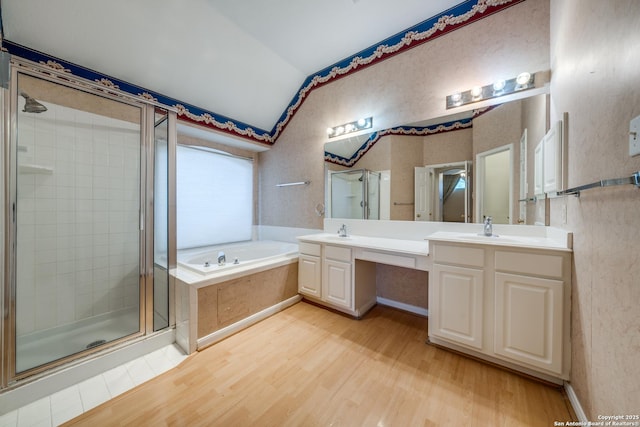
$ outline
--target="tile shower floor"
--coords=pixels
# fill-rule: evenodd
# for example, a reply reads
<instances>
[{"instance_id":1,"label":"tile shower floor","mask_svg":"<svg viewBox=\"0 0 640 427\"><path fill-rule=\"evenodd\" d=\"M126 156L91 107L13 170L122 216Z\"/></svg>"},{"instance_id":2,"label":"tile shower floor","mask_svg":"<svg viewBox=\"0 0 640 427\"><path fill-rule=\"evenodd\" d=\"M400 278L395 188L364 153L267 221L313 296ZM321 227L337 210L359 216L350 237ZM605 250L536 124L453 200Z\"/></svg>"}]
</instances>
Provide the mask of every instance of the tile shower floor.
<instances>
[{"instance_id":1,"label":"tile shower floor","mask_svg":"<svg viewBox=\"0 0 640 427\"><path fill-rule=\"evenodd\" d=\"M57 426L76 417L89 410L165 372L181 363L187 357L176 345L169 345L139 358L39 400L11 412L0 416L0 427L31 426Z\"/></svg>"}]
</instances>

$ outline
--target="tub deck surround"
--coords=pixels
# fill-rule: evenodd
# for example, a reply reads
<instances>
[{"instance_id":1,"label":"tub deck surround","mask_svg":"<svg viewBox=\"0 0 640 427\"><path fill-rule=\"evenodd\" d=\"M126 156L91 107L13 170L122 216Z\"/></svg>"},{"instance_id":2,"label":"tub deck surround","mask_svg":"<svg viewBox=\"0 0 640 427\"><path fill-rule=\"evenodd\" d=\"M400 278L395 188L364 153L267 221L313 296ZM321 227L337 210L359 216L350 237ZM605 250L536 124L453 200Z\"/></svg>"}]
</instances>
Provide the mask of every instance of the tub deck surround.
<instances>
[{"instance_id":1,"label":"tub deck surround","mask_svg":"<svg viewBox=\"0 0 640 427\"><path fill-rule=\"evenodd\" d=\"M296 285L298 257L297 245L284 241L282 246L287 249L284 252L253 261L233 265L233 259L227 258L227 266L220 268L215 267L210 270L184 267L179 260L185 262L207 252L207 248L186 251L182 254L178 254L178 267L169 272L176 280L176 342L188 354L195 352L247 327L299 301L301 297L296 293ZM224 245L211 247L215 255L219 249L224 250Z\"/></svg>"}]
</instances>

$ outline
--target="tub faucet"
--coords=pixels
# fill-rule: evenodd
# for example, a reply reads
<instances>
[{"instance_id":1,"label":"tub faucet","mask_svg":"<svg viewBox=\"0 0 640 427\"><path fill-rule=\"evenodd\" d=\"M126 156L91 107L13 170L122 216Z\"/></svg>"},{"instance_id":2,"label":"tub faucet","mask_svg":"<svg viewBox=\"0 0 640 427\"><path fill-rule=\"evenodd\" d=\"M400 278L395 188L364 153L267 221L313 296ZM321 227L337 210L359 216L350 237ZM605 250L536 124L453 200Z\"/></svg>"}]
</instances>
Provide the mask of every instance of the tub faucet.
<instances>
[{"instance_id":1,"label":"tub faucet","mask_svg":"<svg viewBox=\"0 0 640 427\"><path fill-rule=\"evenodd\" d=\"M342 224L342 225L338 231L339 237L346 237L348 236L347 232L347 228L345 224Z\"/></svg>"},{"instance_id":2,"label":"tub faucet","mask_svg":"<svg viewBox=\"0 0 640 427\"><path fill-rule=\"evenodd\" d=\"M224 266L226 263L226 257L224 252L220 251L217 258L218 266Z\"/></svg>"},{"instance_id":3,"label":"tub faucet","mask_svg":"<svg viewBox=\"0 0 640 427\"><path fill-rule=\"evenodd\" d=\"M492 217L490 216L486 216L484 222L484 235L489 237L493 235L492 224Z\"/></svg>"}]
</instances>

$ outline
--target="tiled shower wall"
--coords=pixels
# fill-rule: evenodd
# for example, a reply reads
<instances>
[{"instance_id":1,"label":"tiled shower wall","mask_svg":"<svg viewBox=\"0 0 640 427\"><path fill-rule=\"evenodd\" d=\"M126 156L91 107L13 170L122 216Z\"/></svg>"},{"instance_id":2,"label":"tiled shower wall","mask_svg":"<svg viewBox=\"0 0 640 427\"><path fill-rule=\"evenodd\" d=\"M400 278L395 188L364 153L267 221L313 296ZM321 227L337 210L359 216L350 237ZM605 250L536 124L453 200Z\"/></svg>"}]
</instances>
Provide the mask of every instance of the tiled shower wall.
<instances>
[{"instance_id":1,"label":"tiled shower wall","mask_svg":"<svg viewBox=\"0 0 640 427\"><path fill-rule=\"evenodd\" d=\"M47 102L48 111L40 114L19 113L18 126L17 225L17 336L47 329L114 311L138 307L139 297L139 220L140 134L139 125L57 105Z\"/></svg>"}]
</instances>

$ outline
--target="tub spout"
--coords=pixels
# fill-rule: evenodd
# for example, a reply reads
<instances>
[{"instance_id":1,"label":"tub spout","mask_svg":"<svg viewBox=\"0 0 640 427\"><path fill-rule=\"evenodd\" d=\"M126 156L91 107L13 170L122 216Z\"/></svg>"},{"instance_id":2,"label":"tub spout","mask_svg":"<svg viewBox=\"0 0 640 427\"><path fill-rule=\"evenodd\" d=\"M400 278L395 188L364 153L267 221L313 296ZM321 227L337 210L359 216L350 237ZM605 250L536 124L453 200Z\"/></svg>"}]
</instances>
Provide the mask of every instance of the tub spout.
<instances>
[{"instance_id":1,"label":"tub spout","mask_svg":"<svg viewBox=\"0 0 640 427\"><path fill-rule=\"evenodd\" d=\"M219 266L222 266L226 264L226 257L225 253L221 251L221 252L218 253L217 261Z\"/></svg>"}]
</instances>

